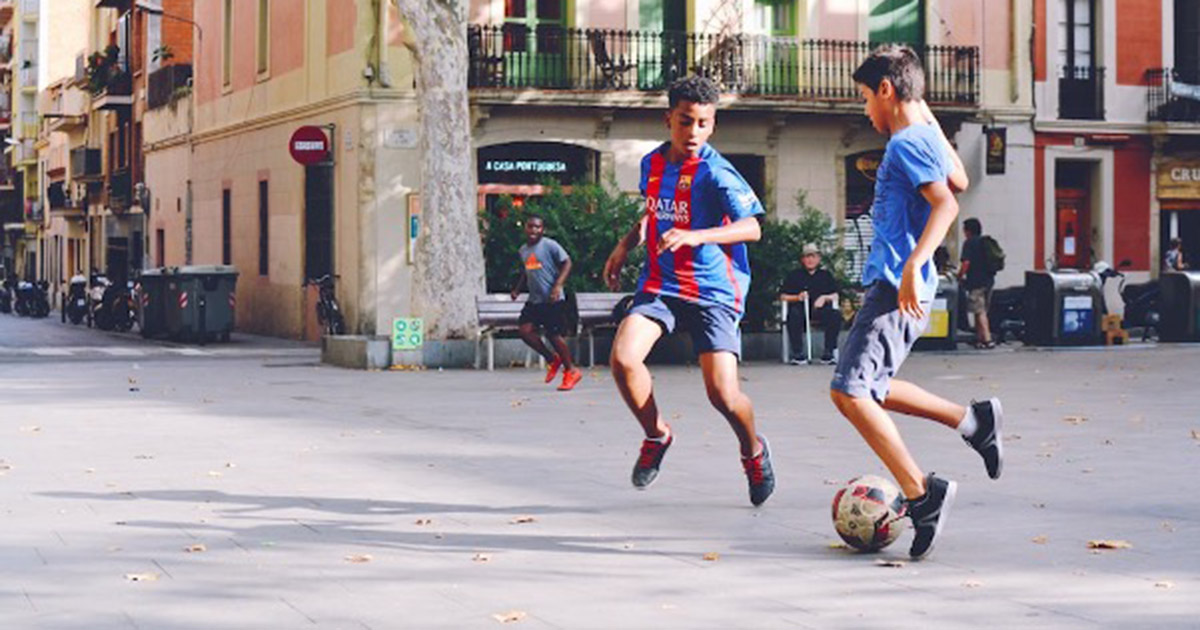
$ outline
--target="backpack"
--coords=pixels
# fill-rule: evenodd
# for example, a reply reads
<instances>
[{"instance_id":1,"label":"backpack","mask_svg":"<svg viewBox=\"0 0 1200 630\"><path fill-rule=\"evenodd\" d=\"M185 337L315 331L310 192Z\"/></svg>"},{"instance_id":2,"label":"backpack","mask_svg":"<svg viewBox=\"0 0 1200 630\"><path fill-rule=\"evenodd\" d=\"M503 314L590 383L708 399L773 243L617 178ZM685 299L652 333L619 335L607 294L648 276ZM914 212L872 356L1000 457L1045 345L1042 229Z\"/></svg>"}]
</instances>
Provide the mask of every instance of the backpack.
<instances>
[{"instance_id":1,"label":"backpack","mask_svg":"<svg viewBox=\"0 0 1200 630\"><path fill-rule=\"evenodd\" d=\"M981 241L987 262L989 273L994 274L1004 269L1005 265L1005 253L997 241L991 235L983 235Z\"/></svg>"}]
</instances>

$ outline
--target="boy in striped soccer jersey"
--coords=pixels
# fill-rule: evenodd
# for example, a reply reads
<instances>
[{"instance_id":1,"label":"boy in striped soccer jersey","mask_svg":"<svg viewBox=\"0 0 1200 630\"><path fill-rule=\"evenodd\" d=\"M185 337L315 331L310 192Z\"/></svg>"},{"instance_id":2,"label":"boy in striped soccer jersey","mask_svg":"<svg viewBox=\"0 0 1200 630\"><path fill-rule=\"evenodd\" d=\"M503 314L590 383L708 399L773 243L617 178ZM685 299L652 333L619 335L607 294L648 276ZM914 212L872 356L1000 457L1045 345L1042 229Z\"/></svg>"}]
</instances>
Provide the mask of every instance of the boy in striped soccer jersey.
<instances>
[{"instance_id":1,"label":"boy in striped soccer jersey","mask_svg":"<svg viewBox=\"0 0 1200 630\"><path fill-rule=\"evenodd\" d=\"M740 322L750 281L750 269L745 243L759 240L763 207L746 181L707 141L714 131L719 90L711 80L693 76L678 80L669 89L666 122L671 138L642 159L640 188L645 200L645 215L614 248L603 270L610 289L616 290L628 252L644 241L648 254L629 313L617 331L610 360L612 372L621 395L643 429L645 439L631 476L634 487L645 488L656 478L663 456L673 441L672 430L659 413L645 359L658 339L678 328L688 332L699 355L708 400L726 418L738 439L752 504L761 505L775 488L768 443L756 430L752 403L739 387Z\"/></svg>"}]
</instances>

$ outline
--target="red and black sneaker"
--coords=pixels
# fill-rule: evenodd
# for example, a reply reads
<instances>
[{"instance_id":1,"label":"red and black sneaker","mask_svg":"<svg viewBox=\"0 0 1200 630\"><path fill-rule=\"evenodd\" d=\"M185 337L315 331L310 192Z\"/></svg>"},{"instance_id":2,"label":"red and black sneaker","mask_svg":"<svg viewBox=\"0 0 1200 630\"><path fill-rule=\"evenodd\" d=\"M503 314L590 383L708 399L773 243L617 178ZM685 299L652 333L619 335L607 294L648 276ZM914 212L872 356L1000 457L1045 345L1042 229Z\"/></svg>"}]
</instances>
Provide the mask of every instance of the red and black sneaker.
<instances>
[{"instance_id":1,"label":"red and black sneaker","mask_svg":"<svg viewBox=\"0 0 1200 630\"><path fill-rule=\"evenodd\" d=\"M555 379L562 364L561 356L555 355L555 357L548 366L545 378L545 383L550 383Z\"/></svg>"},{"instance_id":2,"label":"red and black sneaker","mask_svg":"<svg viewBox=\"0 0 1200 630\"><path fill-rule=\"evenodd\" d=\"M751 458L742 457L742 464L749 483L750 500L754 506L758 506L765 502L772 493L775 485L775 478L771 461L769 448L767 440L761 435L757 436L762 448L761 452L756 456Z\"/></svg>"},{"instance_id":3,"label":"red and black sneaker","mask_svg":"<svg viewBox=\"0 0 1200 630\"><path fill-rule=\"evenodd\" d=\"M656 478L665 453L673 441L673 433L668 427L668 433L665 440L645 439L632 473L632 484L639 489L643 489L650 485Z\"/></svg>"}]
</instances>

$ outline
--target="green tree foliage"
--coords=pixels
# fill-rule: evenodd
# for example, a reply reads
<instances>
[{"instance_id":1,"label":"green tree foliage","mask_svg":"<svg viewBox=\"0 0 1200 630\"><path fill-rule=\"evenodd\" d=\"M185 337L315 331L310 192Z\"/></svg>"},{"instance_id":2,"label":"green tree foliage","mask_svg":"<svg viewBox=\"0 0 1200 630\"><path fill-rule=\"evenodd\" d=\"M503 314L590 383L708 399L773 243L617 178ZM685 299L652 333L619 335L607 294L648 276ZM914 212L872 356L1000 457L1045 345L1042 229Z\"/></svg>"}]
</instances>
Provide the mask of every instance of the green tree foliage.
<instances>
[{"instance_id":1,"label":"green tree foliage","mask_svg":"<svg viewBox=\"0 0 1200 630\"><path fill-rule=\"evenodd\" d=\"M778 297L784 280L793 269L799 268L802 249L806 243L816 243L822 252L822 266L832 272L839 285L843 299L853 299L852 280L848 274L850 255L842 245L842 230L835 227L832 218L808 203L806 191L799 190L795 202L801 216L795 221L768 220L762 225L762 240L749 245L749 254L752 270L751 288L748 295L743 325L746 330L758 332L779 325Z\"/></svg>"},{"instance_id":2,"label":"green tree foliage","mask_svg":"<svg viewBox=\"0 0 1200 630\"><path fill-rule=\"evenodd\" d=\"M603 268L608 256L619 239L624 236L642 215L641 199L617 192L614 185L576 184L568 191L556 183L548 183L545 196L529 199L518 208L508 196L503 196L490 213L481 217L480 230L483 237L488 292L507 292L515 285L521 268L517 250L525 242L524 229L525 219L531 214L541 215L545 221L545 235L559 242L572 258L573 269L566 288L574 292L595 292L608 291L603 279ZM639 248L630 254L623 272L621 290L631 292L635 289L637 275L644 256L644 248Z\"/></svg>"}]
</instances>

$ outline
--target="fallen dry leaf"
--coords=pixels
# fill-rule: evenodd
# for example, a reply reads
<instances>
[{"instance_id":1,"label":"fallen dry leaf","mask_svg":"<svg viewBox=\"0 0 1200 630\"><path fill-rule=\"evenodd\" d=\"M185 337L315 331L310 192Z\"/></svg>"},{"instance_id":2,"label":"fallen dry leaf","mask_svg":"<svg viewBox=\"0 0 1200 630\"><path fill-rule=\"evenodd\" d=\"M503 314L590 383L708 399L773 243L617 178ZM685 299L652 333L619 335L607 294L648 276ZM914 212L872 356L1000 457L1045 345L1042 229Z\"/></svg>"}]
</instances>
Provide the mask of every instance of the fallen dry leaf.
<instances>
[{"instance_id":1,"label":"fallen dry leaf","mask_svg":"<svg viewBox=\"0 0 1200 630\"><path fill-rule=\"evenodd\" d=\"M1121 540L1089 540L1086 547L1090 549L1103 550L1128 549L1133 547L1133 545L1127 541Z\"/></svg>"},{"instance_id":2,"label":"fallen dry leaf","mask_svg":"<svg viewBox=\"0 0 1200 630\"><path fill-rule=\"evenodd\" d=\"M189 553L196 553L208 551L204 544L194 544L188 546L183 549Z\"/></svg>"},{"instance_id":3,"label":"fallen dry leaf","mask_svg":"<svg viewBox=\"0 0 1200 630\"><path fill-rule=\"evenodd\" d=\"M822 482L826 485L838 485L841 483L839 480L833 479L826 479Z\"/></svg>"},{"instance_id":4,"label":"fallen dry leaf","mask_svg":"<svg viewBox=\"0 0 1200 630\"><path fill-rule=\"evenodd\" d=\"M125 573L125 579L136 582L147 581L156 581L159 577L157 573Z\"/></svg>"},{"instance_id":5,"label":"fallen dry leaf","mask_svg":"<svg viewBox=\"0 0 1200 630\"><path fill-rule=\"evenodd\" d=\"M1062 418L1066 422L1075 425L1081 424L1087 421L1086 417L1079 415L1069 415Z\"/></svg>"},{"instance_id":6,"label":"fallen dry leaf","mask_svg":"<svg viewBox=\"0 0 1200 630\"><path fill-rule=\"evenodd\" d=\"M1031 541L1036 544L1046 544L1048 540L1047 536L1043 535L1039 535L1032 538Z\"/></svg>"},{"instance_id":7,"label":"fallen dry leaf","mask_svg":"<svg viewBox=\"0 0 1200 630\"><path fill-rule=\"evenodd\" d=\"M1191 431L1191 437L1196 440L1200 441L1200 430L1196 430L1194 429L1192 430Z\"/></svg>"},{"instance_id":8,"label":"fallen dry leaf","mask_svg":"<svg viewBox=\"0 0 1200 630\"><path fill-rule=\"evenodd\" d=\"M221 477L222 473L218 471L213 470L209 470L207 474L211 477Z\"/></svg>"},{"instance_id":9,"label":"fallen dry leaf","mask_svg":"<svg viewBox=\"0 0 1200 630\"><path fill-rule=\"evenodd\" d=\"M29 426L20 427L20 432L28 432L33 433L40 432L42 427L33 425Z\"/></svg>"},{"instance_id":10,"label":"fallen dry leaf","mask_svg":"<svg viewBox=\"0 0 1200 630\"><path fill-rule=\"evenodd\" d=\"M491 560L491 555L486 553L476 553L472 559L475 562L481 562L479 563L488 562Z\"/></svg>"},{"instance_id":11,"label":"fallen dry leaf","mask_svg":"<svg viewBox=\"0 0 1200 630\"><path fill-rule=\"evenodd\" d=\"M532 516L521 516L514 518L509 521L510 524L523 524L536 522L536 519Z\"/></svg>"},{"instance_id":12,"label":"fallen dry leaf","mask_svg":"<svg viewBox=\"0 0 1200 630\"><path fill-rule=\"evenodd\" d=\"M369 554L352 554L344 557L347 562L354 563L367 563L372 561L373 557Z\"/></svg>"},{"instance_id":13,"label":"fallen dry leaf","mask_svg":"<svg viewBox=\"0 0 1200 630\"><path fill-rule=\"evenodd\" d=\"M1175 527L1172 523L1168 521L1163 521L1160 526L1163 530L1170 533L1175 531Z\"/></svg>"},{"instance_id":14,"label":"fallen dry leaf","mask_svg":"<svg viewBox=\"0 0 1200 630\"><path fill-rule=\"evenodd\" d=\"M976 580L968 580L964 581L962 585L966 588L977 588L982 586L982 583Z\"/></svg>"},{"instance_id":15,"label":"fallen dry leaf","mask_svg":"<svg viewBox=\"0 0 1200 630\"><path fill-rule=\"evenodd\" d=\"M492 617L497 621L501 623L513 623L521 621L527 616L527 612L516 610L511 610L506 612L493 614Z\"/></svg>"},{"instance_id":16,"label":"fallen dry leaf","mask_svg":"<svg viewBox=\"0 0 1200 630\"><path fill-rule=\"evenodd\" d=\"M413 523L419 526L431 525L433 523L432 519L424 518L420 518L422 519L418 519Z\"/></svg>"},{"instance_id":17,"label":"fallen dry leaf","mask_svg":"<svg viewBox=\"0 0 1200 630\"><path fill-rule=\"evenodd\" d=\"M1154 587L1164 589L1170 589L1174 587L1174 583L1170 581L1163 580L1155 582Z\"/></svg>"},{"instance_id":18,"label":"fallen dry leaf","mask_svg":"<svg viewBox=\"0 0 1200 630\"><path fill-rule=\"evenodd\" d=\"M720 555L716 552L707 552L701 557L705 561L714 562L720 559Z\"/></svg>"},{"instance_id":19,"label":"fallen dry leaf","mask_svg":"<svg viewBox=\"0 0 1200 630\"><path fill-rule=\"evenodd\" d=\"M905 566L905 562L901 560L891 560L881 559L876 561L876 566L894 568L901 568Z\"/></svg>"},{"instance_id":20,"label":"fallen dry leaf","mask_svg":"<svg viewBox=\"0 0 1200 630\"><path fill-rule=\"evenodd\" d=\"M848 545L846 543L838 541L835 541L828 543L828 548L833 549L837 549L841 550L848 549Z\"/></svg>"}]
</instances>

